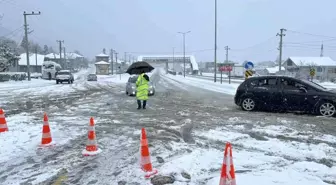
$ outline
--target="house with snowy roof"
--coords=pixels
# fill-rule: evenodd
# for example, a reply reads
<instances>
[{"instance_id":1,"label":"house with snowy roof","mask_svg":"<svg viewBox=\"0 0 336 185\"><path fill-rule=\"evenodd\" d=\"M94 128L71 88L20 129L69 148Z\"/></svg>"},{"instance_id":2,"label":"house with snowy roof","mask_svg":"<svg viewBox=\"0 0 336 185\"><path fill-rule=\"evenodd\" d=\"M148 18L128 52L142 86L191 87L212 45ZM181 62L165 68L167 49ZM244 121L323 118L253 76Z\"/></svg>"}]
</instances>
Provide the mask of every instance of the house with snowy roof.
<instances>
[{"instance_id":1,"label":"house with snowy roof","mask_svg":"<svg viewBox=\"0 0 336 185\"><path fill-rule=\"evenodd\" d=\"M324 81L328 81L332 79L336 78L336 61L332 59L329 57L290 57L282 64L285 68L287 72L288 71L296 75L295 76L295 77L300 78L309 79L310 75L310 69L314 68L316 74L314 78L318 80Z\"/></svg>"},{"instance_id":2,"label":"house with snowy roof","mask_svg":"<svg viewBox=\"0 0 336 185\"><path fill-rule=\"evenodd\" d=\"M32 73L40 73L42 72L42 68L45 57L44 55L38 54L31 54L29 55L30 71ZM11 66L9 70L12 72L27 72L27 58L26 53L24 53L19 56L21 58L16 63Z\"/></svg>"}]
</instances>

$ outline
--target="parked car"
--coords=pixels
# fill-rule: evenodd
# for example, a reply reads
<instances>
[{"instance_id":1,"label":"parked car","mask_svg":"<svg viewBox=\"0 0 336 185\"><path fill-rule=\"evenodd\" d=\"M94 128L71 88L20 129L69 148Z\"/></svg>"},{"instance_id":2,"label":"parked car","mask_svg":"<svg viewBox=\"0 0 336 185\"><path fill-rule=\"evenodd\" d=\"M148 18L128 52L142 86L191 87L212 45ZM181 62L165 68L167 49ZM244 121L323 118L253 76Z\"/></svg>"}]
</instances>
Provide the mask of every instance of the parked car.
<instances>
[{"instance_id":1,"label":"parked car","mask_svg":"<svg viewBox=\"0 0 336 185\"><path fill-rule=\"evenodd\" d=\"M234 100L236 105L241 106L242 109L246 111L251 111L259 109L276 110L290 112L303 112L316 114L331 117L336 115L336 91L334 90L327 89L313 82L293 78L284 76L261 76L259 77L251 77L246 80L238 87Z\"/></svg>"},{"instance_id":2,"label":"parked car","mask_svg":"<svg viewBox=\"0 0 336 185\"><path fill-rule=\"evenodd\" d=\"M97 81L97 75L95 74L89 74L87 77L87 81Z\"/></svg>"},{"instance_id":3,"label":"parked car","mask_svg":"<svg viewBox=\"0 0 336 185\"><path fill-rule=\"evenodd\" d=\"M68 82L69 84L74 82L74 77L72 73L71 74L70 70L61 70L57 72L56 75L56 82L57 84L65 82Z\"/></svg>"},{"instance_id":4,"label":"parked car","mask_svg":"<svg viewBox=\"0 0 336 185\"><path fill-rule=\"evenodd\" d=\"M126 84L126 94L131 96L135 96L136 94L136 83L138 76L136 75L137 76L132 76L129 78L127 83ZM155 88L151 81L149 83L148 95L151 96L155 94Z\"/></svg>"}]
</instances>

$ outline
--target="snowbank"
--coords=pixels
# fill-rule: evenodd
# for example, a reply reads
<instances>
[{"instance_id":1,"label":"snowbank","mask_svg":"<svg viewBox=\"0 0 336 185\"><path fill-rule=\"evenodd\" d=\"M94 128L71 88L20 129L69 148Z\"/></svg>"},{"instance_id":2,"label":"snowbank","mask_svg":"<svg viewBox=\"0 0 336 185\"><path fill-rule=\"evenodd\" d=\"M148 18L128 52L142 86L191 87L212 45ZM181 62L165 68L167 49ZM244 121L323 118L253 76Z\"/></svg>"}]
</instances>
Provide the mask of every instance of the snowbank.
<instances>
[{"instance_id":1,"label":"snowbank","mask_svg":"<svg viewBox=\"0 0 336 185\"><path fill-rule=\"evenodd\" d=\"M237 89L239 85L240 84L231 84L225 83L221 84L219 83L215 83L209 80L201 79L190 77L177 76L176 76L168 74L164 76L173 83L180 86L184 86L183 84L194 86L200 88L206 89L212 91L218 92L231 95L235 95ZM182 83L182 84L175 83L177 82Z\"/></svg>"}]
</instances>

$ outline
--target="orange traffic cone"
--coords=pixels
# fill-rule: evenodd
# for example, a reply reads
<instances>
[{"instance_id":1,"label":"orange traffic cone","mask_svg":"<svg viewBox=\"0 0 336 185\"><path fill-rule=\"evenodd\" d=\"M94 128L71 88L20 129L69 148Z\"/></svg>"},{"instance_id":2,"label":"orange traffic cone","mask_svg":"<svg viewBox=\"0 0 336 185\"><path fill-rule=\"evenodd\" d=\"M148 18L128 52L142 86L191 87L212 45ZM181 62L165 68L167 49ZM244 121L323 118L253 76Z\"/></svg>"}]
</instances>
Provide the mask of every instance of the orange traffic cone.
<instances>
[{"instance_id":1,"label":"orange traffic cone","mask_svg":"<svg viewBox=\"0 0 336 185\"><path fill-rule=\"evenodd\" d=\"M91 116L88 132L88 140L86 145L86 149L83 150L82 153L85 156L92 156L97 154L101 152L97 145L96 138L94 123L94 120Z\"/></svg>"},{"instance_id":2,"label":"orange traffic cone","mask_svg":"<svg viewBox=\"0 0 336 185\"><path fill-rule=\"evenodd\" d=\"M232 156L232 147L230 143L228 142L227 141L224 154L224 158L221 172L221 176L219 185L236 185L235 174L235 173Z\"/></svg>"},{"instance_id":3,"label":"orange traffic cone","mask_svg":"<svg viewBox=\"0 0 336 185\"><path fill-rule=\"evenodd\" d=\"M151 162L149 150L148 145L148 141L146 136L146 132L144 128L142 128L141 135L141 160L140 162L142 170L146 172L145 178L149 178L153 175L157 174L158 172L157 170L152 168L152 164Z\"/></svg>"},{"instance_id":4,"label":"orange traffic cone","mask_svg":"<svg viewBox=\"0 0 336 185\"><path fill-rule=\"evenodd\" d=\"M44 113L44 117L43 121L44 121L42 132L42 138L41 145L43 146L50 145L52 143L52 139L49 125L48 118L48 117L46 113Z\"/></svg>"},{"instance_id":5,"label":"orange traffic cone","mask_svg":"<svg viewBox=\"0 0 336 185\"><path fill-rule=\"evenodd\" d=\"M9 131L8 130L7 123L5 117L5 115L3 109L0 109L0 133L3 132Z\"/></svg>"}]
</instances>

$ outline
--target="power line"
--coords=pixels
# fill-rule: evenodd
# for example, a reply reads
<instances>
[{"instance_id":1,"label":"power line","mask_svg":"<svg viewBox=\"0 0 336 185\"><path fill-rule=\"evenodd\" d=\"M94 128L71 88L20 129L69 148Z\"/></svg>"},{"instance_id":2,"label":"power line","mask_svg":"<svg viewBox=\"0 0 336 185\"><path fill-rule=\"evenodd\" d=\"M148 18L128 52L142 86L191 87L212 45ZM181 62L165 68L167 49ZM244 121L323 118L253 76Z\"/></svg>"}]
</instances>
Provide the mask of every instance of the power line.
<instances>
[{"instance_id":1,"label":"power line","mask_svg":"<svg viewBox=\"0 0 336 185\"><path fill-rule=\"evenodd\" d=\"M312 36L319 37L331 38L336 39L336 37L322 35L314 34L310 33L302 32L291 30L286 30L289 32L300 34L308 35Z\"/></svg>"},{"instance_id":2,"label":"power line","mask_svg":"<svg viewBox=\"0 0 336 185\"><path fill-rule=\"evenodd\" d=\"M19 31L21 31L21 29L25 26L20 26L20 27L12 31L11 31L8 33L4 35L0 36L1 37L7 37L14 34L15 33ZM0 27L5 28L1 26L0 26Z\"/></svg>"},{"instance_id":3,"label":"power line","mask_svg":"<svg viewBox=\"0 0 336 185\"><path fill-rule=\"evenodd\" d=\"M261 42L245 48L235 49L230 49L233 51L242 51L250 49L258 46L268 42L273 39L277 37L275 36L273 36L269 38L268 39Z\"/></svg>"}]
</instances>

